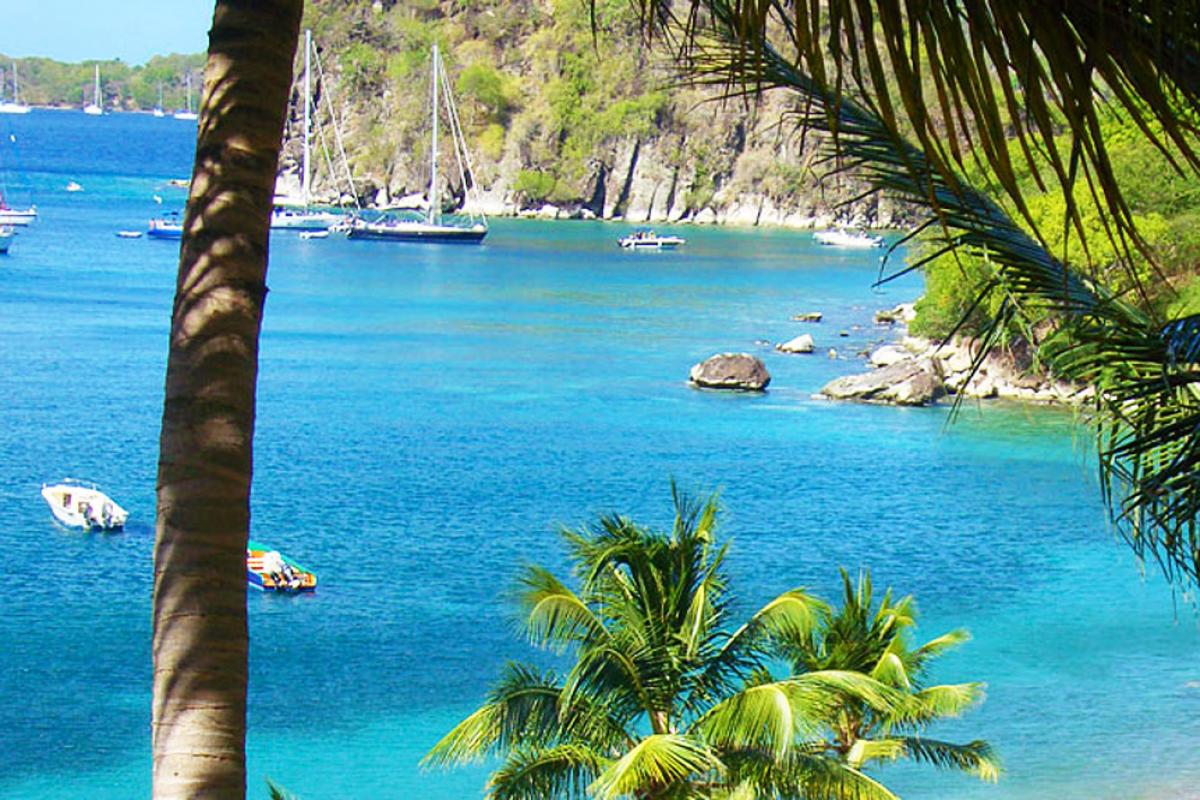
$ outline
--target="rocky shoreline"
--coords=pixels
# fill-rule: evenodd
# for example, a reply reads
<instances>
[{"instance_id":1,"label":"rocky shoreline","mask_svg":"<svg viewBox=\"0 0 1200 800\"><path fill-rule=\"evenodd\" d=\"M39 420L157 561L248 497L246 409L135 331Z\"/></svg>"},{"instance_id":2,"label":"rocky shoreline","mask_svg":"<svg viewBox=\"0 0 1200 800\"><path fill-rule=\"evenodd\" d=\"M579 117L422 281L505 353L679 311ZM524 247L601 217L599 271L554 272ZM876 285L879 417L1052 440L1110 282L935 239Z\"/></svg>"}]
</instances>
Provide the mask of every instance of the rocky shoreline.
<instances>
[{"instance_id":1,"label":"rocky shoreline","mask_svg":"<svg viewBox=\"0 0 1200 800\"><path fill-rule=\"evenodd\" d=\"M870 352L868 359L873 369L869 372L837 378L825 385L817 396L821 398L912 406L926 406L945 398L998 399L1050 405L1079 405L1094 397L1094 388L1056 379L1035 365L1031 346L1023 342L1008 348L994 348L985 354L978 370L972 374L972 367L980 353L981 343L976 339L957 337L952 341L940 342L907 335L907 324L912 318L912 304L904 304L876 315L876 322L891 319L902 336L897 343L883 345Z\"/></svg>"}]
</instances>

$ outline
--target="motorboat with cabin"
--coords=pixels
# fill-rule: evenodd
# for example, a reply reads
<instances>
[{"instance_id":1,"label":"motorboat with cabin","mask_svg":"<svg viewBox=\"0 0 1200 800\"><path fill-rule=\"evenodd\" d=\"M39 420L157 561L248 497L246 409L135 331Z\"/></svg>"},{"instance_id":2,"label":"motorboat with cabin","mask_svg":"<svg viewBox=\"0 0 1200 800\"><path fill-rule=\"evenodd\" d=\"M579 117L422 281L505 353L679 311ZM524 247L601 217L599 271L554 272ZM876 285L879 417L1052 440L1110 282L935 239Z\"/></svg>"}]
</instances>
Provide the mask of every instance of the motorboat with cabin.
<instances>
[{"instance_id":1,"label":"motorboat with cabin","mask_svg":"<svg viewBox=\"0 0 1200 800\"><path fill-rule=\"evenodd\" d=\"M183 231L183 224L177 212L169 212L161 217L150 219L146 236L153 239L181 240Z\"/></svg>"},{"instance_id":2,"label":"motorboat with cabin","mask_svg":"<svg viewBox=\"0 0 1200 800\"><path fill-rule=\"evenodd\" d=\"M297 562L265 544L250 540L247 545L247 579L249 587L264 591L288 593L310 592L315 590L317 583L315 574Z\"/></svg>"},{"instance_id":3,"label":"motorboat with cabin","mask_svg":"<svg viewBox=\"0 0 1200 800\"><path fill-rule=\"evenodd\" d=\"M651 229L644 228L636 230L630 234L618 240L619 246L625 249L638 250L652 250L673 249L685 244L686 240L682 237L671 235L659 235Z\"/></svg>"},{"instance_id":4,"label":"motorboat with cabin","mask_svg":"<svg viewBox=\"0 0 1200 800\"><path fill-rule=\"evenodd\" d=\"M115 531L123 529L129 513L92 483L68 478L56 484L42 484L41 494L48 504L55 518L64 525L85 530Z\"/></svg>"},{"instance_id":5,"label":"motorboat with cabin","mask_svg":"<svg viewBox=\"0 0 1200 800\"><path fill-rule=\"evenodd\" d=\"M849 229L832 229L813 233L813 238L818 244L835 247L859 249L865 249L882 247L884 243L883 237Z\"/></svg>"}]
</instances>

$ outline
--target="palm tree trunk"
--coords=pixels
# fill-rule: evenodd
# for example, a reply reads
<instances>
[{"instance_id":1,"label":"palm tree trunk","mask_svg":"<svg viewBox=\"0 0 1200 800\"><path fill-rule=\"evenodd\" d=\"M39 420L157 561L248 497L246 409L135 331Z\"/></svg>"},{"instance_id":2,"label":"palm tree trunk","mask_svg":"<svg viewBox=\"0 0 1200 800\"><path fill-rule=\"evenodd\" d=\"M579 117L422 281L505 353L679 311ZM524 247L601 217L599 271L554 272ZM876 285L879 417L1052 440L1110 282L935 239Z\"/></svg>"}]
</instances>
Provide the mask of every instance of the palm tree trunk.
<instances>
[{"instance_id":1,"label":"palm tree trunk","mask_svg":"<svg viewBox=\"0 0 1200 800\"><path fill-rule=\"evenodd\" d=\"M201 107L196 155L186 215L171 330L158 468L154 598L153 797L158 798L245 798L245 747L248 636L246 612L245 548L248 535L258 344L266 287L269 217L303 0L218 0L215 10Z\"/></svg>"}]
</instances>

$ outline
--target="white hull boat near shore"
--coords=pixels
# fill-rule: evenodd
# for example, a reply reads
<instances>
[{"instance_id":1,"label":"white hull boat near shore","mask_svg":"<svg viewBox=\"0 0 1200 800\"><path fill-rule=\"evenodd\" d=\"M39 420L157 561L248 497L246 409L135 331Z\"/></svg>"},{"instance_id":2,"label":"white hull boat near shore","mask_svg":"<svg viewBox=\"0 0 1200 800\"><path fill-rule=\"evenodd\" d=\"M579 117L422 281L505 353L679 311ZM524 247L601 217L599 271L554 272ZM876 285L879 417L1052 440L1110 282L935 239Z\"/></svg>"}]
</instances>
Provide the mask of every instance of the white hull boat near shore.
<instances>
[{"instance_id":1,"label":"white hull boat near shore","mask_svg":"<svg viewBox=\"0 0 1200 800\"><path fill-rule=\"evenodd\" d=\"M618 243L621 248L632 250L653 250L674 249L684 244L686 240L681 237L670 235L659 235L651 230L640 230L619 239Z\"/></svg>"},{"instance_id":2,"label":"white hull boat near shore","mask_svg":"<svg viewBox=\"0 0 1200 800\"><path fill-rule=\"evenodd\" d=\"M85 530L122 530L129 513L94 485L67 478L58 484L43 484L41 492L56 519L64 525Z\"/></svg>"},{"instance_id":3,"label":"white hull boat near shore","mask_svg":"<svg viewBox=\"0 0 1200 800\"><path fill-rule=\"evenodd\" d=\"M845 230L828 230L815 232L812 238L821 245L846 248L865 249L882 247L884 243L882 237L855 231Z\"/></svg>"}]
</instances>

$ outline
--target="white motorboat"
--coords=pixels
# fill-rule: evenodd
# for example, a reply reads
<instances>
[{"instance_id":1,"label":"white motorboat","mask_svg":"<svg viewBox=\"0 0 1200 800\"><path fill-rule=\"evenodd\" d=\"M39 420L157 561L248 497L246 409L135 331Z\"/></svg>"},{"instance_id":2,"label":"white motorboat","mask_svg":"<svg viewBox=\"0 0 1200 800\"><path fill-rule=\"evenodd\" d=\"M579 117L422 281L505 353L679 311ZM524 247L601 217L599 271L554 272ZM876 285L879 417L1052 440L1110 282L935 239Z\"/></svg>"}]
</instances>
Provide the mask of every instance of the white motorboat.
<instances>
[{"instance_id":1,"label":"white motorboat","mask_svg":"<svg viewBox=\"0 0 1200 800\"><path fill-rule=\"evenodd\" d=\"M324 239L330 236L330 230L309 230L307 231L303 231L299 234L299 238L307 240L310 239Z\"/></svg>"},{"instance_id":2,"label":"white motorboat","mask_svg":"<svg viewBox=\"0 0 1200 800\"><path fill-rule=\"evenodd\" d=\"M346 222L347 218L344 214L307 208L289 208L277 205L272 212L270 224L271 229L277 229L313 232L326 231L336 225Z\"/></svg>"},{"instance_id":3,"label":"white motorboat","mask_svg":"<svg viewBox=\"0 0 1200 800\"><path fill-rule=\"evenodd\" d=\"M115 233L118 238L131 239L141 238L144 234L140 231L132 230L120 230Z\"/></svg>"},{"instance_id":4,"label":"white motorboat","mask_svg":"<svg viewBox=\"0 0 1200 800\"><path fill-rule=\"evenodd\" d=\"M64 190L71 193L74 193L83 191L83 186L75 181L69 181Z\"/></svg>"},{"instance_id":5,"label":"white motorboat","mask_svg":"<svg viewBox=\"0 0 1200 800\"><path fill-rule=\"evenodd\" d=\"M853 248L862 249L882 247L884 242L882 237L852 230L842 229L835 229L815 232L813 236L814 241L822 245L846 248Z\"/></svg>"},{"instance_id":6,"label":"white motorboat","mask_svg":"<svg viewBox=\"0 0 1200 800\"><path fill-rule=\"evenodd\" d=\"M625 249L642 250L652 250L673 249L682 245L687 241L683 238L671 235L661 236L649 229L640 229L618 240L619 246Z\"/></svg>"},{"instance_id":7,"label":"white motorboat","mask_svg":"<svg viewBox=\"0 0 1200 800\"><path fill-rule=\"evenodd\" d=\"M55 484L42 484L41 493L56 519L64 525L89 530L122 530L129 513L94 485L69 478Z\"/></svg>"}]
</instances>

